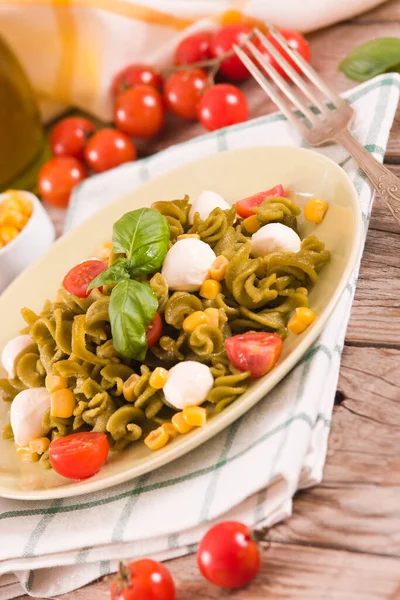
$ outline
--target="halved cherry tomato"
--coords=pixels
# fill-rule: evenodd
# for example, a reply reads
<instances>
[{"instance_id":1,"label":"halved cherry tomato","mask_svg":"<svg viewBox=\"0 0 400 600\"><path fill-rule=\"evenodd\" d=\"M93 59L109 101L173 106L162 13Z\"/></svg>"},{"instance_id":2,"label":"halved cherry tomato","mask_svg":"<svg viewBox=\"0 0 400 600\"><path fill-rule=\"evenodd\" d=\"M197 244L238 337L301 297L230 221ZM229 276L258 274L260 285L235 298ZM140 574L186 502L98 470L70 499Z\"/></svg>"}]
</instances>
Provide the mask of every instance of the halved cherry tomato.
<instances>
[{"instance_id":1,"label":"halved cherry tomato","mask_svg":"<svg viewBox=\"0 0 400 600\"><path fill-rule=\"evenodd\" d=\"M190 35L183 39L177 46L174 57L174 64L178 66L181 65L189 65L212 57L211 47L212 33L205 31L201 31Z\"/></svg>"},{"instance_id":2,"label":"halved cherry tomato","mask_svg":"<svg viewBox=\"0 0 400 600\"><path fill-rule=\"evenodd\" d=\"M78 264L69 271L64 278L63 285L66 290L79 298L86 298L88 295L87 288L89 284L94 279L107 268L103 261L96 259L91 259Z\"/></svg>"},{"instance_id":3,"label":"halved cherry tomato","mask_svg":"<svg viewBox=\"0 0 400 600\"><path fill-rule=\"evenodd\" d=\"M245 586L255 577L259 570L261 565L260 553L256 542L253 538L249 527L239 522L233 521L226 521L214 525L205 535L200 542L197 553L197 562L202 575L211 582L218 586L231 589Z\"/></svg>"},{"instance_id":4,"label":"halved cherry tomato","mask_svg":"<svg viewBox=\"0 0 400 600\"><path fill-rule=\"evenodd\" d=\"M150 348L156 344L161 335L162 329L162 320L160 315L157 312L156 314L146 331L146 336L148 347Z\"/></svg>"},{"instance_id":5,"label":"halved cherry tomato","mask_svg":"<svg viewBox=\"0 0 400 600\"><path fill-rule=\"evenodd\" d=\"M120 569L119 574L113 582L111 586L111 600L175 600L175 586L171 575L167 567L160 563L151 559L142 559L130 563L126 566L120 564Z\"/></svg>"},{"instance_id":6,"label":"halved cherry tomato","mask_svg":"<svg viewBox=\"0 0 400 600\"><path fill-rule=\"evenodd\" d=\"M236 335L226 339L225 344L226 350L230 361L234 367L241 371L250 371L252 377L261 377L270 371L277 361L281 353L282 347L282 340L279 335L275 333L257 332L250 332L248 333Z\"/></svg>"},{"instance_id":7,"label":"halved cherry tomato","mask_svg":"<svg viewBox=\"0 0 400 600\"><path fill-rule=\"evenodd\" d=\"M144 65L129 65L120 71L115 77L112 83L111 92L112 97L116 98L121 93L132 87L142 84L151 86L157 89L160 89L162 82L162 78L159 72L156 71L153 67Z\"/></svg>"},{"instance_id":8,"label":"halved cherry tomato","mask_svg":"<svg viewBox=\"0 0 400 600\"><path fill-rule=\"evenodd\" d=\"M82 432L65 436L52 441L49 448L49 456L50 462L53 468L58 474L71 479L85 479L94 475L99 471L106 461L108 454L109 446L106 434L94 432Z\"/></svg>"},{"instance_id":9,"label":"halved cherry tomato","mask_svg":"<svg viewBox=\"0 0 400 600\"><path fill-rule=\"evenodd\" d=\"M253 195L236 202L236 206L237 214L241 217L246 218L254 214L254 208L260 206L263 201L268 198L275 197L285 197L286 195L285 190L281 184L275 186L269 190L257 193Z\"/></svg>"}]
</instances>

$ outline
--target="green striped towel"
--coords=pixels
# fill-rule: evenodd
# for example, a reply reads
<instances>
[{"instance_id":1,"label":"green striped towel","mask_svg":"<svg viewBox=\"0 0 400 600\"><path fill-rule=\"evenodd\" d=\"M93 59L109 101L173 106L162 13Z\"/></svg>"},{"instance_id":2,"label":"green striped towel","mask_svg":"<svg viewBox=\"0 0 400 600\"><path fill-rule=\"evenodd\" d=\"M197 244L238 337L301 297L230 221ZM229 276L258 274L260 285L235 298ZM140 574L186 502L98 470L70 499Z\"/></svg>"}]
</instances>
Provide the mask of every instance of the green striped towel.
<instances>
[{"instance_id":1,"label":"green striped towel","mask_svg":"<svg viewBox=\"0 0 400 600\"><path fill-rule=\"evenodd\" d=\"M24 592L42 598L55 596L72 590L116 569L118 559L145 556L166 559L190 553L212 520L219 519L237 519L252 525L270 525L291 515L293 493L321 481L342 349L359 268L354 272L340 301L321 336L296 367L269 395L227 429L202 446L167 466L118 487L87 496L30 503L0 499L0 600L8 600ZM159 154L90 179L79 187L73 198L65 228L71 228L118 196L177 165L227 149L259 145L302 145L301 139L281 114L276 113L177 145ZM382 161L399 97L400 75L383 75L356 88L346 95L356 110L354 133L372 154ZM363 175L341 146L331 145L319 150L343 166L352 179L358 192L366 231L371 211L373 194Z\"/></svg>"}]
</instances>

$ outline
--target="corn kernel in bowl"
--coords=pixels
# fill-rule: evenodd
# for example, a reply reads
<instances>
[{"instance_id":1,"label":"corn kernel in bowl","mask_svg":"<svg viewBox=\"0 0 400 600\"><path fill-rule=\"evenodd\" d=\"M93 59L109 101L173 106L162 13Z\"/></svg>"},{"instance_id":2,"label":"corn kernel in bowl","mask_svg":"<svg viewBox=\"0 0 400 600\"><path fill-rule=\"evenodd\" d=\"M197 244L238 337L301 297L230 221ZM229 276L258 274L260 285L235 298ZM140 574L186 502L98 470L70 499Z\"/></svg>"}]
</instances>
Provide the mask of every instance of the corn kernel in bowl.
<instances>
[{"instance_id":1,"label":"corn kernel in bowl","mask_svg":"<svg viewBox=\"0 0 400 600\"><path fill-rule=\"evenodd\" d=\"M32 215L33 209L33 205L25 192L16 190L9 190L1 195L4 197L0 203L0 248L4 247L14 239L23 229Z\"/></svg>"}]
</instances>

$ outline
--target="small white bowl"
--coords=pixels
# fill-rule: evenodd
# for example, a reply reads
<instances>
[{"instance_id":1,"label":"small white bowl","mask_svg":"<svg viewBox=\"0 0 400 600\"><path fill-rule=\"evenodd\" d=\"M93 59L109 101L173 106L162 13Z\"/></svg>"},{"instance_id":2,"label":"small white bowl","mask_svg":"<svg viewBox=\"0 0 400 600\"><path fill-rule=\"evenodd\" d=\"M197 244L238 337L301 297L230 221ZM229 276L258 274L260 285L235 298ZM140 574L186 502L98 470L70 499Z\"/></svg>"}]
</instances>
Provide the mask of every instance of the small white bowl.
<instances>
[{"instance_id":1,"label":"small white bowl","mask_svg":"<svg viewBox=\"0 0 400 600\"><path fill-rule=\"evenodd\" d=\"M35 195L29 192L24 192L33 205L33 211L26 225L17 236L0 250L0 293L4 290L11 281L33 262L51 246L55 238L55 231L52 223L41 203ZM0 204L8 194L4 193L0 195Z\"/></svg>"}]
</instances>

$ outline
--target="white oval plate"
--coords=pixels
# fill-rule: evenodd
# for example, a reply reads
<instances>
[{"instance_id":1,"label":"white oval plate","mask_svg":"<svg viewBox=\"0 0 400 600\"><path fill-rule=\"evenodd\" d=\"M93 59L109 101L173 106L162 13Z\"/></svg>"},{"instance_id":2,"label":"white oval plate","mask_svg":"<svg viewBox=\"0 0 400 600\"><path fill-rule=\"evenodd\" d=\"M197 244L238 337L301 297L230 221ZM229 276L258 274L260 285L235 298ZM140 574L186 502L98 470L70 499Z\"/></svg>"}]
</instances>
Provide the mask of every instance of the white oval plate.
<instances>
[{"instance_id":1,"label":"white oval plate","mask_svg":"<svg viewBox=\"0 0 400 600\"><path fill-rule=\"evenodd\" d=\"M255 382L245 394L219 414L210 419L206 426L179 437L157 452L152 452L142 443L138 443L120 453L111 454L106 464L96 476L80 482L67 480L50 471L44 471L38 464L26 465L17 460L13 442L0 440L0 497L30 500L61 498L93 492L116 485L158 468L192 450L218 433L247 411L271 390L299 360L320 333L344 289L356 260L361 240L361 218L357 194L352 183L344 171L336 164L322 155L308 150L290 147L258 147L220 153L178 168L140 187L108 206L56 242L48 252L16 279L0 298L1 329L0 334L0 350L10 338L15 336L23 325L19 309L26 305L39 312L45 300L54 297L64 274L78 262L93 254L98 245L111 237L112 223L127 211L148 205L157 200L170 200L188 194L193 198L204 189L215 190L231 203L241 198L280 183L296 192L299 204L303 205L310 195L321 197L329 202L329 208L322 223L316 226L298 218L301 238L315 232L331 252L331 260L321 273L318 282L310 294L310 304L318 317L305 333L299 336L290 335L285 341L282 354L278 364L269 374ZM0 421L6 424L8 405L1 402Z\"/></svg>"}]
</instances>

